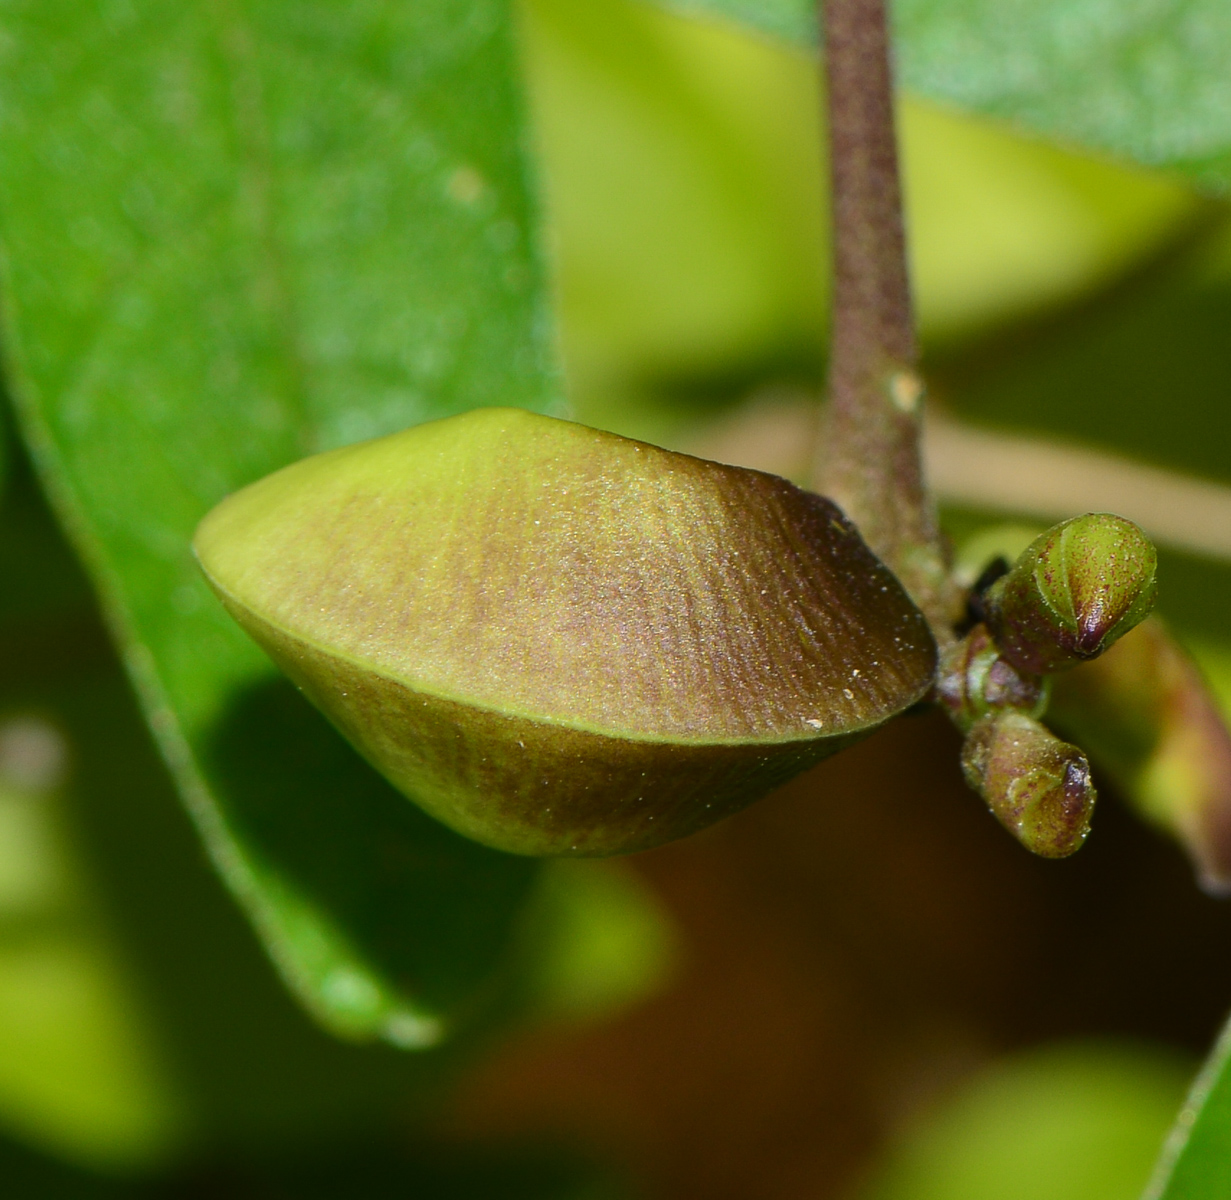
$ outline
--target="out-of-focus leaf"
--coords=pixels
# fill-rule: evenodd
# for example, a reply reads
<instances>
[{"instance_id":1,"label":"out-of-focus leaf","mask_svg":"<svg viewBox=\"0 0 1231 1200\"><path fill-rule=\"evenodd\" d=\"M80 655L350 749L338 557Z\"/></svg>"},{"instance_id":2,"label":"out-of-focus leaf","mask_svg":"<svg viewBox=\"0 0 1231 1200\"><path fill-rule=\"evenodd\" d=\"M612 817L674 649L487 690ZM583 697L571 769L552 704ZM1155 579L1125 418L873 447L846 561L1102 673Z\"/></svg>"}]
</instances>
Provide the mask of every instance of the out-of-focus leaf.
<instances>
[{"instance_id":1,"label":"out-of-focus leaf","mask_svg":"<svg viewBox=\"0 0 1231 1200\"><path fill-rule=\"evenodd\" d=\"M1231 77L1225 67L1231 52L1231 9L1221 0L1166 0L1108 5L1104 0L896 0L892 10L901 83L910 91L975 112L1007 120L1030 132L1150 165L1180 169L1216 191L1231 190ZM662 5L688 14L714 16L808 46L817 41L816 5L810 0L658 0Z\"/></svg>"},{"instance_id":2,"label":"out-of-focus leaf","mask_svg":"<svg viewBox=\"0 0 1231 1200\"><path fill-rule=\"evenodd\" d=\"M113 1168L143 1165L165 1156L179 1140L181 1118L167 1073L142 1025L131 979L122 974L107 930L102 928L67 837L59 790L61 763L38 764L38 759L63 759L68 751L61 733L42 716L18 713L0 723L0 1124L66 1157Z\"/></svg>"},{"instance_id":3,"label":"out-of-focus leaf","mask_svg":"<svg viewBox=\"0 0 1231 1200\"><path fill-rule=\"evenodd\" d=\"M1076 1043L1032 1050L991 1066L904 1134L858 1195L861 1200L1023 1200L1137 1200L1188 1075L1185 1064L1170 1054L1146 1047Z\"/></svg>"},{"instance_id":4,"label":"out-of-focus leaf","mask_svg":"<svg viewBox=\"0 0 1231 1200\"><path fill-rule=\"evenodd\" d=\"M969 341L971 336L1098 290L1181 235L1208 207L1181 181L1155 172L1076 154L1058 146L1019 136L1001 126L906 97L899 113L912 276L921 335L928 349L951 340Z\"/></svg>"},{"instance_id":5,"label":"out-of-focus leaf","mask_svg":"<svg viewBox=\"0 0 1231 1200\"><path fill-rule=\"evenodd\" d=\"M693 408L712 406L766 367L816 370L822 360L828 285L816 72L803 55L712 23L688 21L629 0L530 0L526 5L527 61L558 266L558 288L572 399L586 420L629 428L632 393L660 381L703 380L710 386L693 387ZM649 426L640 431L652 438L662 431Z\"/></svg>"},{"instance_id":6,"label":"out-of-focus leaf","mask_svg":"<svg viewBox=\"0 0 1231 1200\"><path fill-rule=\"evenodd\" d=\"M535 1016L570 1021L595 1021L647 998L667 984L679 957L677 934L661 904L635 872L621 861L559 860L548 865L543 882L540 957L529 983Z\"/></svg>"},{"instance_id":7,"label":"out-of-focus leaf","mask_svg":"<svg viewBox=\"0 0 1231 1200\"><path fill-rule=\"evenodd\" d=\"M1180 1112L1143 1200L1228 1200L1231 1196L1231 1104L1231 1029L1229 1025L1214 1048Z\"/></svg>"},{"instance_id":8,"label":"out-of-focus leaf","mask_svg":"<svg viewBox=\"0 0 1231 1200\"><path fill-rule=\"evenodd\" d=\"M737 26L688 19L630 0L530 0L526 7L528 63L556 250L563 341L573 402L584 420L661 443L767 380L818 381L822 377L828 301L827 195L823 177L822 116L815 61L791 44L745 36ZM1178 236L1204 208L1184 183L1153 172L1094 159L907 97L901 121L913 278L923 342L966 342L980 331L1097 289Z\"/></svg>"},{"instance_id":9,"label":"out-of-focus leaf","mask_svg":"<svg viewBox=\"0 0 1231 1200\"><path fill-rule=\"evenodd\" d=\"M816 5L810 0L655 0L663 6L687 15L714 16L744 25L759 32L806 45L816 44L818 23Z\"/></svg>"},{"instance_id":10,"label":"out-of-focus leaf","mask_svg":"<svg viewBox=\"0 0 1231 1200\"><path fill-rule=\"evenodd\" d=\"M1004 119L1035 133L1151 165L1180 169L1218 191L1231 187L1231 76L1225 68L1231 52L1231 9L1221 0L1159 0L1149 3L1108 3L1093 0L896 0L893 16L904 87L969 110Z\"/></svg>"},{"instance_id":11,"label":"out-of-focus leaf","mask_svg":"<svg viewBox=\"0 0 1231 1200\"><path fill-rule=\"evenodd\" d=\"M282 970L321 1019L340 1032L426 1045L473 1008L500 971L532 867L453 838L412 811L275 682L270 665L207 594L187 550L194 523L224 494L304 454L480 404L554 405L541 269L534 249L510 15L504 0L423 3L250 0L76 4L65 0L12 0L1 7L0 222L6 260L6 341L25 431L52 494L99 586L160 740L216 862L255 920ZM268 788L234 787L261 749Z\"/></svg>"},{"instance_id":12,"label":"out-of-focus leaf","mask_svg":"<svg viewBox=\"0 0 1231 1200\"><path fill-rule=\"evenodd\" d=\"M1189 643L1189 647L1202 669L1229 722L1231 722L1231 640L1209 640L1198 638Z\"/></svg>"},{"instance_id":13,"label":"out-of-focus leaf","mask_svg":"<svg viewBox=\"0 0 1231 1200\"><path fill-rule=\"evenodd\" d=\"M1231 318L1231 225L1214 226L1183 249L1097 301L1062 311L968 354L934 359L930 377L935 392L964 417L1114 448L1145 460L1222 480L1231 480L1231 407L1227 402L1231 381L1224 336ZM1163 604L1171 591L1163 573Z\"/></svg>"}]
</instances>

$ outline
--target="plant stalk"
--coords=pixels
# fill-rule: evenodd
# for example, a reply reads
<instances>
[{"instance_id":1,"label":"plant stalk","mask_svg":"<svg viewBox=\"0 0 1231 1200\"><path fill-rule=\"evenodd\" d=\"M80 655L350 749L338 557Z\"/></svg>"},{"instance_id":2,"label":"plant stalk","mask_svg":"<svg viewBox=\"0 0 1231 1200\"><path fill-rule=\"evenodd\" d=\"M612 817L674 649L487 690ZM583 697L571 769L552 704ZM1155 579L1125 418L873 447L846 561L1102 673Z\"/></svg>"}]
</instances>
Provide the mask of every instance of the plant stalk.
<instances>
[{"instance_id":1,"label":"plant stalk","mask_svg":"<svg viewBox=\"0 0 1231 1200\"><path fill-rule=\"evenodd\" d=\"M821 420L813 477L814 487L836 501L860 529L867 543L896 573L926 616L941 644L952 640L954 590L949 582L933 502L925 484L921 454L921 413L924 388L916 366L918 361L901 205L889 40L883 0L822 0L828 104L834 270L828 401Z\"/></svg>"}]
</instances>

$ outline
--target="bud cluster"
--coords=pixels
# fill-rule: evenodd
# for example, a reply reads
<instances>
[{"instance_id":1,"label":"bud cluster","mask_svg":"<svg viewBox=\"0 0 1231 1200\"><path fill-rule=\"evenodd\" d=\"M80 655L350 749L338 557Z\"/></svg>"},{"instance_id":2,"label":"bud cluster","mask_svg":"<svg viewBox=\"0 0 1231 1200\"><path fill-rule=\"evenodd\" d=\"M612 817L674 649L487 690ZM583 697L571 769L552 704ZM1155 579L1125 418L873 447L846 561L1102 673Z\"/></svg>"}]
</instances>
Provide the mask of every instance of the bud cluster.
<instances>
[{"instance_id":1,"label":"bud cluster","mask_svg":"<svg viewBox=\"0 0 1231 1200\"><path fill-rule=\"evenodd\" d=\"M969 785L981 794L993 813L1027 848L1045 857L1064 857L1078 849L1086 837L1096 795L1085 753L1055 737L1039 720L1047 709L1050 687L1046 676L1095 658L1147 616L1155 600L1156 553L1151 543L1133 523L1109 514L1090 514L1060 523L1037 538L1010 567L1002 569L971 597L972 629L942 653L934 696L966 736L961 763Z\"/></svg>"},{"instance_id":2,"label":"bud cluster","mask_svg":"<svg viewBox=\"0 0 1231 1200\"><path fill-rule=\"evenodd\" d=\"M1004 710L1018 711L1033 717L1041 716L1047 705L1047 683L1042 677L1021 671L1003 656L986 625L980 623L963 638L943 651L939 662L936 698L963 732L969 732L972 726L983 717Z\"/></svg>"}]
</instances>

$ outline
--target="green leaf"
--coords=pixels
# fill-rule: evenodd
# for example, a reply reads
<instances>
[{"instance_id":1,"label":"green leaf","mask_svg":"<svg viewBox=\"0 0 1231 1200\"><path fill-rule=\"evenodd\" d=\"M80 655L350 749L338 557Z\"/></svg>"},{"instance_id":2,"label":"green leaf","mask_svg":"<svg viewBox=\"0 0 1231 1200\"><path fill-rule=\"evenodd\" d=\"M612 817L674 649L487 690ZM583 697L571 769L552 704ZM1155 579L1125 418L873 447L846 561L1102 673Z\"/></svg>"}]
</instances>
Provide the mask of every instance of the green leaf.
<instances>
[{"instance_id":1,"label":"green leaf","mask_svg":"<svg viewBox=\"0 0 1231 1200\"><path fill-rule=\"evenodd\" d=\"M958 414L967 419L1097 444L1154 463L1224 481L1231 480L1231 463L1224 449L1230 427L1225 403L1226 361L1223 343L1231 311L1231 225L1222 221L1096 303L1062 312L1022 330L1011 344L1006 340L964 357L954 354L936 358L929 376ZM1183 397L1183 403L1168 403L1166 397Z\"/></svg>"},{"instance_id":2,"label":"green leaf","mask_svg":"<svg viewBox=\"0 0 1231 1200\"><path fill-rule=\"evenodd\" d=\"M1151 165L1181 170L1216 191L1231 188L1231 75L1225 67L1231 52L1231 7L1222 0L1165 0L1107 5L1104 0L896 0L893 13L901 84L909 91L1009 122L1031 132ZM679 12L716 16L803 44L816 44L815 5L809 0L659 0Z\"/></svg>"},{"instance_id":3,"label":"green leaf","mask_svg":"<svg viewBox=\"0 0 1231 1200\"><path fill-rule=\"evenodd\" d=\"M1231 1028L1230 1024L1224 1031L1192 1088L1165 1147L1154 1178L1142 1200L1228 1200L1231 1196L1231 1102Z\"/></svg>"},{"instance_id":4,"label":"green leaf","mask_svg":"<svg viewBox=\"0 0 1231 1200\"><path fill-rule=\"evenodd\" d=\"M1156 166L1178 168L1219 190L1231 186L1231 76L1225 67L1231 51L1231 8L1222 0L1172 0L1108 5L1101 0L897 0L894 12L904 87L989 116L1007 119L1033 132Z\"/></svg>"},{"instance_id":5,"label":"green leaf","mask_svg":"<svg viewBox=\"0 0 1231 1200\"><path fill-rule=\"evenodd\" d=\"M59 786L68 749L60 730L40 715L18 711L0 724L0 1124L71 1159L111 1169L143 1166L164 1156L180 1139L180 1112L146 1030L141 1027L131 981L122 968L68 835Z\"/></svg>"},{"instance_id":6,"label":"green leaf","mask_svg":"<svg viewBox=\"0 0 1231 1200\"><path fill-rule=\"evenodd\" d=\"M533 867L448 835L395 795L292 693L208 593L187 550L195 522L225 494L305 454L485 403L549 409L557 403L541 266L534 245L510 13L504 0L326 2L163 0L12 0L1 5L0 234L4 243L6 346L24 429L47 485L99 588L154 727L217 865L260 929L281 969L321 1019L339 1032L427 1045L472 1011L502 972Z\"/></svg>"},{"instance_id":7,"label":"green leaf","mask_svg":"<svg viewBox=\"0 0 1231 1200\"><path fill-rule=\"evenodd\" d=\"M855 1194L858 1200L1073 1200L1129 1200L1138 1195L1189 1074L1187 1062L1172 1052L1148 1045L1087 1040L1036 1046L995 1062L950 1092L901 1130Z\"/></svg>"},{"instance_id":8,"label":"green leaf","mask_svg":"<svg viewBox=\"0 0 1231 1200\"><path fill-rule=\"evenodd\" d=\"M810 0L655 0L663 6L686 15L713 16L746 25L759 32L805 44L815 44L817 40L817 5Z\"/></svg>"},{"instance_id":9,"label":"green leaf","mask_svg":"<svg viewBox=\"0 0 1231 1200\"><path fill-rule=\"evenodd\" d=\"M602 1020L649 998L671 981L680 963L680 936L661 902L639 875L621 859L579 860L560 859L548 864L542 889L545 900L541 955L529 983L534 993L534 1011L542 1018L582 1023Z\"/></svg>"}]
</instances>

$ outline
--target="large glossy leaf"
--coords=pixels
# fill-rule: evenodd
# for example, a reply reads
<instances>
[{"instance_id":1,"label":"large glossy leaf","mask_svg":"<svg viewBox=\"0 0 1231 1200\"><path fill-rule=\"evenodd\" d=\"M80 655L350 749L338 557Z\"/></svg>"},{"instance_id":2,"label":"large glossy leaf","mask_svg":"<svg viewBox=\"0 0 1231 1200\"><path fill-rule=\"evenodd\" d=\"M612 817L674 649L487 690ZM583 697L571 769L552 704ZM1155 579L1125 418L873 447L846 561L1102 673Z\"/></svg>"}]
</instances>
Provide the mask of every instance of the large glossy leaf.
<instances>
[{"instance_id":1,"label":"large glossy leaf","mask_svg":"<svg viewBox=\"0 0 1231 1200\"><path fill-rule=\"evenodd\" d=\"M1103 0L895 0L894 19L901 83L916 93L1011 122L1041 135L1153 165L1180 169L1217 191L1231 188L1231 74L1225 67L1231 52L1231 7L1222 0L1128 0L1110 5ZM804 44L816 43L816 5L810 0L661 0L679 11L714 15Z\"/></svg>"},{"instance_id":2,"label":"large glossy leaf","mask_svg":"<svg viewBox=\"0 0 1231 1200\"><path fill-rule=\"evenodd\" d=\"M5 253L5 344L24 426L45 480L100 589L153 723L216 862L262 932L279 966L322 1019L340 1032L422 1046L471 1012L504 971L531 865L472 845L433 824L378 779L276 675L205 590L187 549L194 524L224 494L304 454L484 403L550 408L556 396L532 221L510 10L504 0L361 0L343 5L324 0L6 0L0 6L0 227Z\"/></svg>"}]
</instances>

